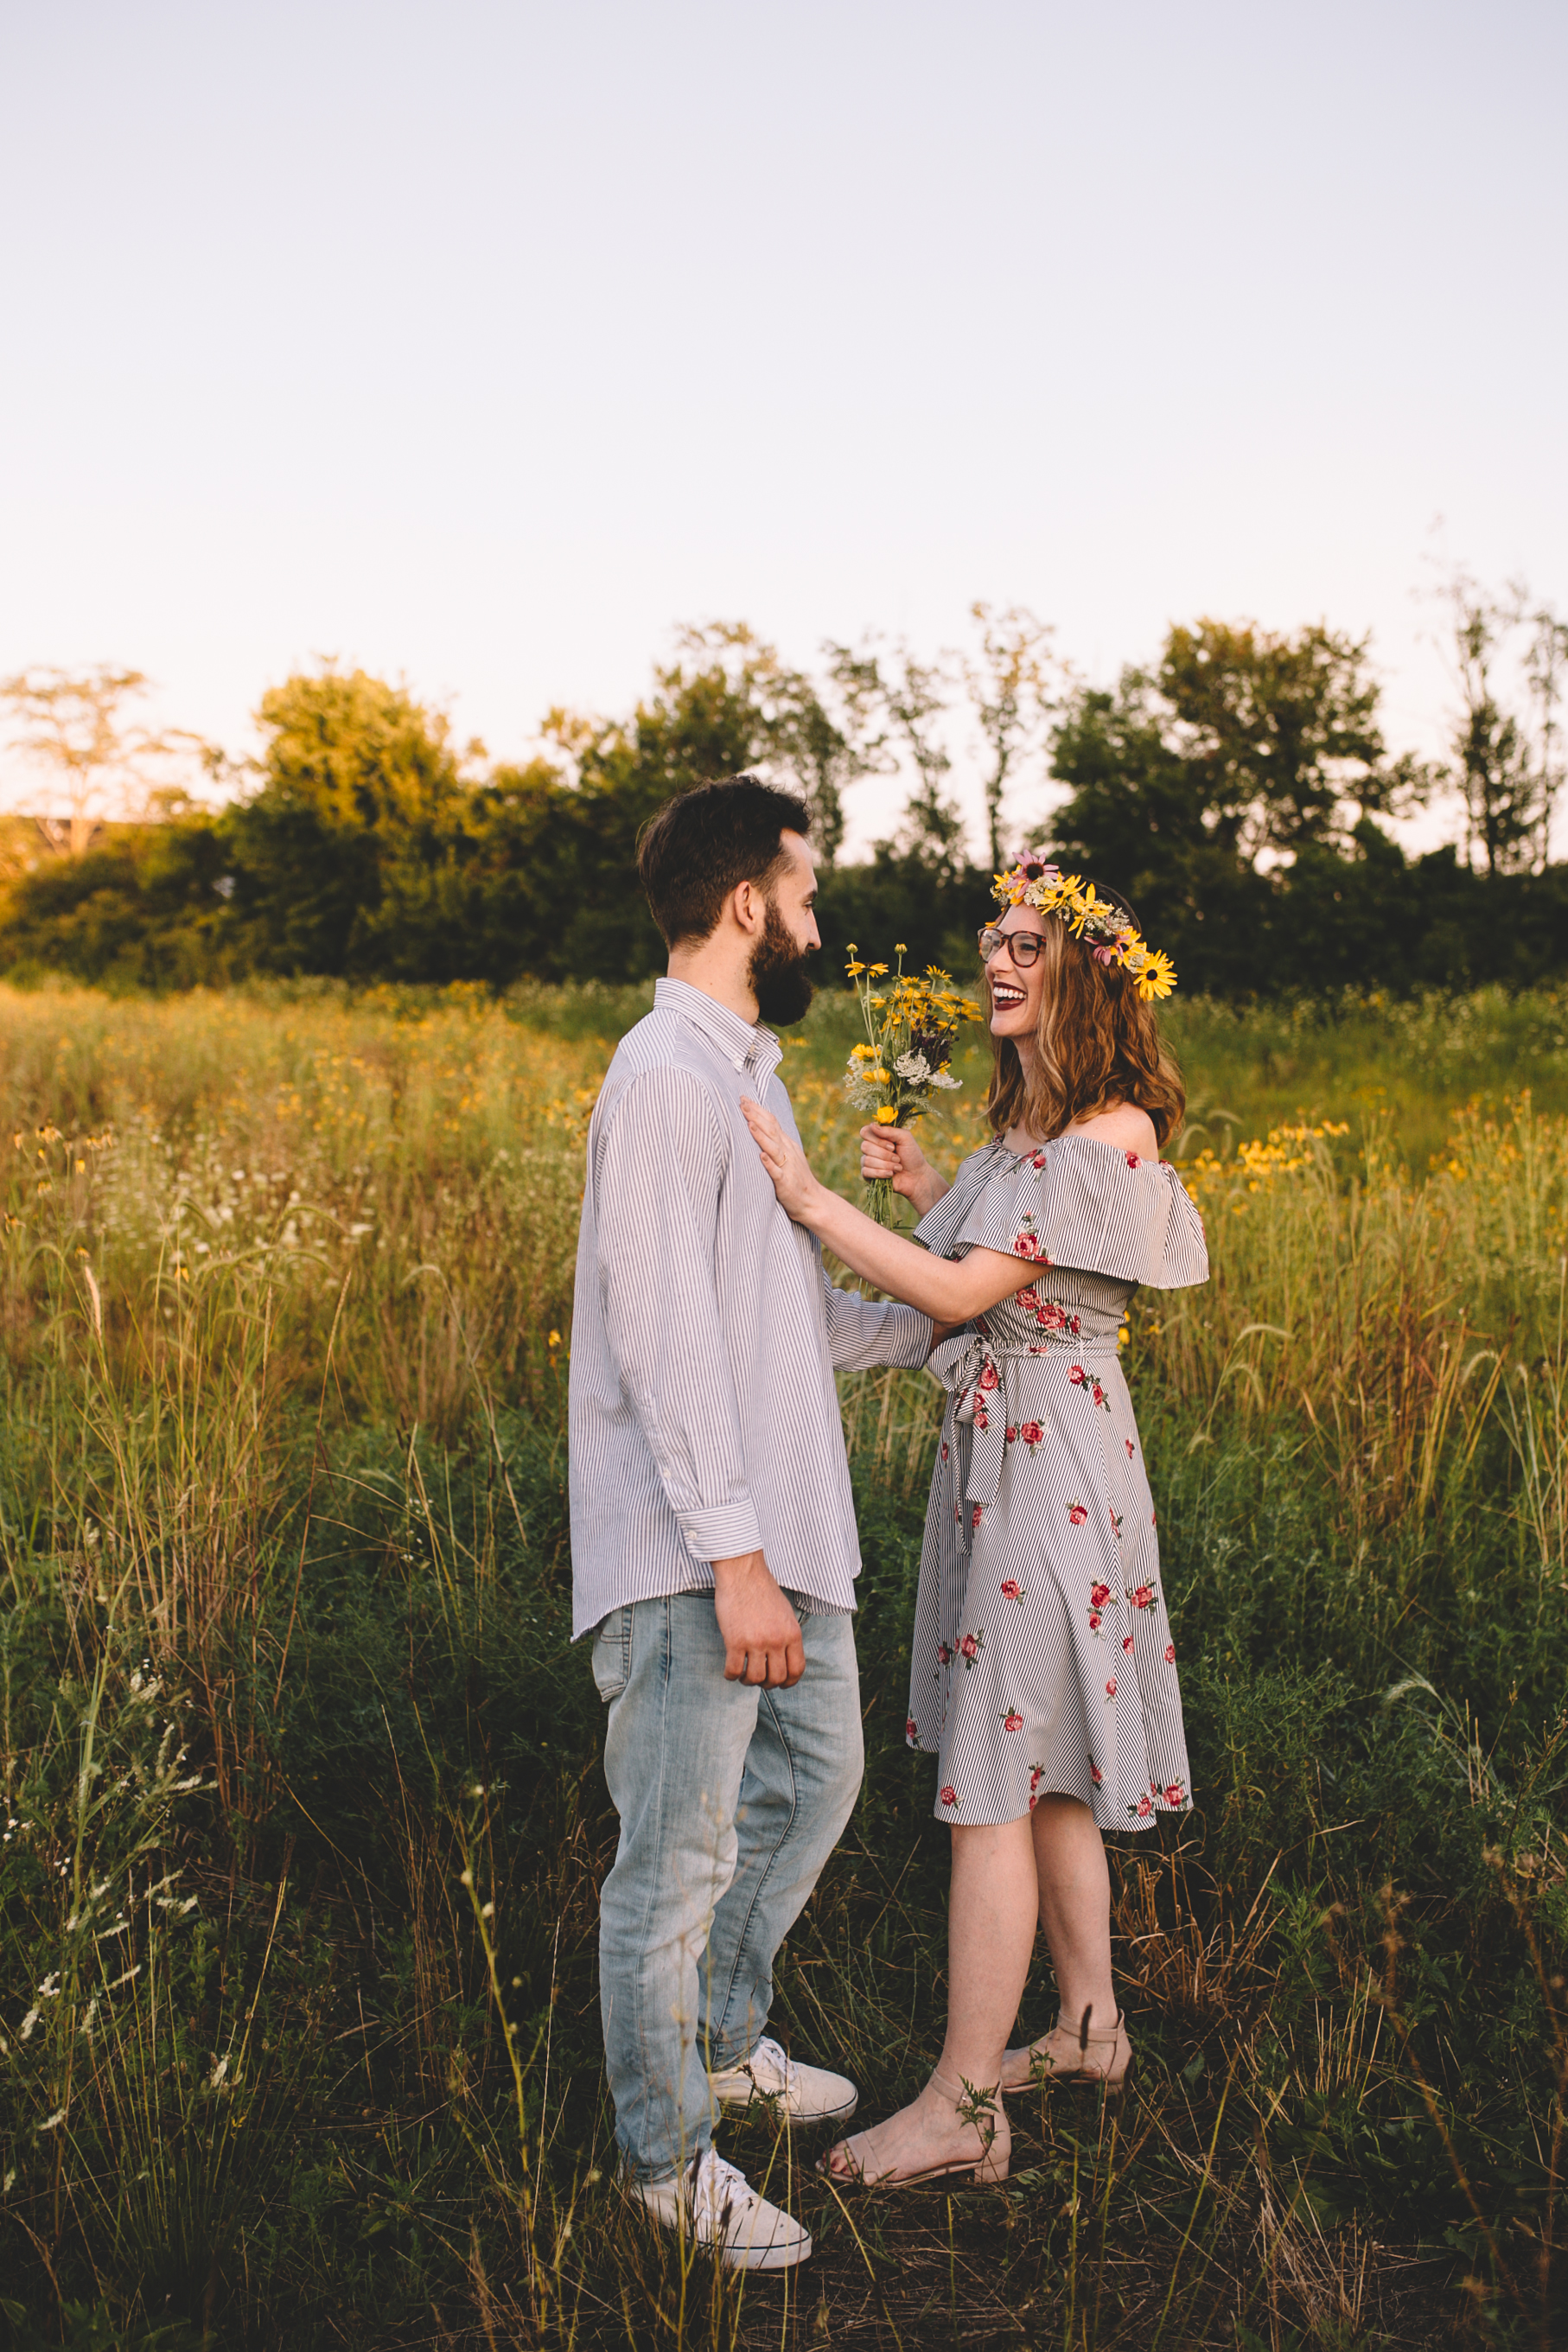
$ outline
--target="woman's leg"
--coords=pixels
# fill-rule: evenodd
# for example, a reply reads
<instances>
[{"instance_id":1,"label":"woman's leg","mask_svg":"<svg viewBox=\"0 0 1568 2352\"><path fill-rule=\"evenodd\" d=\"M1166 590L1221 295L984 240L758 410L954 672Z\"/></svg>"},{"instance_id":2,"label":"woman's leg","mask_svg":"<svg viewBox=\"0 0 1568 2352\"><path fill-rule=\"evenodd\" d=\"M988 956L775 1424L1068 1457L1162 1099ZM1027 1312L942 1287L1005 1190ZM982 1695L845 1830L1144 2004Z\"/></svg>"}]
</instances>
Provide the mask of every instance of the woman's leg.
<instances>
[{"instance_id":1,"label":"woman's leg","mask_svg":"<svg viewBox=\"0 0 1568 2352\"><path fill-rule=\"evenodd\" d=\"M1001 2080L1005 2088L1021 2089L1033 2079L1038 2061L1058 2074L1088 2074L1119 2086L1131 2056L1131 2043L1120 2021L1110 1959L1109 1872L1101 1835L1089 1809L1076 1799L1058 1794L1041 1796L1032 1818L1041 1919L1051 1954L1059 1996L1060 2023L1033 2044L1006 2051Z\"/></svg>"},{"instance_id":2,"label":"woman's leg","mask_svg":"<svg viewBox=\"0 0 1568 2352\"><path fill-rule=\"evenodd\" d=\"M931 2080L913 2103L878 2126L837 2146L828 2162L842 2176L889 2181L982 2156L988 2140L994 2158L1005 2159L1008 2136L1001 2104L982 2111L984 2130L959 2111L968 2100L965 2084L979 2094L997 2092L1006 2039L1017 2013L1032 1958L1041 1896L1027 1816L1000 1825L953 1826L950 1932L950 2012L942 2058Z\"/></svg>"},{"instance_id":3,"label":"woman's leg","mask_svg":"<svg viewBox=\"0 0 1568 2352\"><path fill-rule=\"evenodd\" d=\"M1064 2028L1079 2034L1086 2009L1090 2011L1090 2032L1110 2032L1118 2012L1111 1970L1110 1877L1102 1838L1089 1809L1077 1799L1059 1794L1041 1795L1031 1819L1039 1896L1039 1916L1053 1961Z\"/></svg>"}]
</instances>

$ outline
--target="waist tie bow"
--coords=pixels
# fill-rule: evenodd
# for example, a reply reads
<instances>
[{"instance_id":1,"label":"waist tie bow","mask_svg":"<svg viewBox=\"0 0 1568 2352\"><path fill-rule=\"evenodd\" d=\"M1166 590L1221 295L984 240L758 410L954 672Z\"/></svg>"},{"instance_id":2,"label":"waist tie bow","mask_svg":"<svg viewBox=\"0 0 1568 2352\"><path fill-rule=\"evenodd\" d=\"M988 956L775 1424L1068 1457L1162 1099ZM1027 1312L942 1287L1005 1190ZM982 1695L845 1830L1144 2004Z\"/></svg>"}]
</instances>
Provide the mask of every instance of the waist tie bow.
<instances>
[{"instance_id":1,"label":"waist tie bow","mask_svg":"<svg viewBox=\"0 0 1568 2352\"><path fill-rule=\"evenodd\" d=\"M1019 1366L1048 1356L1069 1355L1083 1365L1116 1363L1116 1345L1050 1342L1005 1347L982 1332L971 1330L954 1335L931 1351L926 1368L952 1395L953 1455L948 1462L949 1496L960 1530L962 1547L967 1553L983 1509L995 1499L1005 1457L1008 1428L1016 1429L1021 1417L1014 1393Z\"/></svg>"}]
</instances>

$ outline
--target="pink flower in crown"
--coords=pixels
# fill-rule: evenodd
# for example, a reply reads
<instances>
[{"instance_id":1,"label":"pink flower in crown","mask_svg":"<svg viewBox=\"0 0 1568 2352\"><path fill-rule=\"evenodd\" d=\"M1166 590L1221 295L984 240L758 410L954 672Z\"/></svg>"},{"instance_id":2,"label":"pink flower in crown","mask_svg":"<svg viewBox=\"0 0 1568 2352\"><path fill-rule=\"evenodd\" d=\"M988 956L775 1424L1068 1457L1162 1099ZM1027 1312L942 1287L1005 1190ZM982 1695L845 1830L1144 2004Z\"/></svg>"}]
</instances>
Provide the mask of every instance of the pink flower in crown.
<instances>
[{"instance_id":1,"label":"pink flower in crown","mask_svg":"<svg viewBox=\"0 0 1568 2352\"><path fill-rule=\"evenodd\" d=\"M1145 1819L1151 1817L1153 1810L1150 1798L1145 1795L1141 1797L1137 1809L1139 1816Z\"/></svg>"},{"instance_id":2,"label":"pink flower in crown","mask_svg":"<svg viewBox=\"0 0 1568 2352\"><path fill-rule=\"evenodd\" d=\"M1017 1599L1021 1597L1021 1587L1016 1580L1009 1578L1001 1581L1000 1591L1004 1597Z\"/></svg>"},{"instance_id":3,"label":"pink flower in crown","mask_svg":"<svg viewBox=\"0 0 1568 2352\"><path fill-rule=\"evenodd\" d=\"M1075 1503L1069 1509L1069 1522L1074 1528L1085 1524L1089 1516L1087 1508L1080 1503Z\"/></svg>"},{"instance_id":4,"label":"pink flower in crown","mask_svg":"<svg viewBox=\"0 0 1568 2352\"><path fill-rule=\"evenodd\" d=\"M1165 1647L1163 1654L1165 1663L1173 1664L1175 1661L1175 1654L1173 1643L1168 1642Z\"/></svg>"},{"instance_id":5,"label":"pink flower in crown","mask_svg":"<svg viewBox=\"0 0 1568 2352\"><path fill-rule=\"evenodd\" d=\"M947 1807L955 1807L958 1801L955 1789L950 1784L944 1786L940 1792L941 1802Z\"/></svg>"},{"instance_id":6,"label":"pink flower in crown","mask_svg":"<svg viewBox=\"0 0 1568 2352\"><path fill-rule=\"evenodd\" d=\"M1021 1714L1016 1708L1009 1710L1004 1720L1004 1728L1010 1733L1022 1728L1024 1719Z\"/></svg>"},{"instance_id":7,"label":"pink flower in crown","mask_svg":"<svg viewBox=\"0 0 1568 2352\"><path fill-rule=\"evenodd\" d=\"M1109 1699L1114 1699L1117 1690L1116 1679L1112 1677L1108 1680L1106 1685L1106 1695Z\"/></svg>"}]
</instances>

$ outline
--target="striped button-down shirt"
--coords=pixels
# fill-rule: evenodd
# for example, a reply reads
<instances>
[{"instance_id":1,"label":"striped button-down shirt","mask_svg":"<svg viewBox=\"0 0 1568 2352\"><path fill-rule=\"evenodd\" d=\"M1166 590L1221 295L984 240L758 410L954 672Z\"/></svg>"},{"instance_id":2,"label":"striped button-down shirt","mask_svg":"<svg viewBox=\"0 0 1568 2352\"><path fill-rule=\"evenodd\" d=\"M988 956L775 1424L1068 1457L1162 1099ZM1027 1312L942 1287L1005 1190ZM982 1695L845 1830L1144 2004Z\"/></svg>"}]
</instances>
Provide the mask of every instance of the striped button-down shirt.
<instances>
[{"instance_id":1,"label":"striped button-down shirt","mask_svg":"<svg viewBox=\"0 0 1568 2352\"><path fill-rule=\"evenodd\" d=\"M574 1636L628 1601L712 1587L711 1561L762 1548L774 1579L811 1609L851 1609L860 1556L834 1370L922 1363L931 1345L931 1322L910 1307L870 1302L828 1284L816 1240L780 1208L740 1108L748 1096L764 1104L793 1136L794 1118L778 1070L780 1042L682 981L659 980L653 1011L619 1043L590 1122L572 1337L569 1423Z\"/></svg>"}]
</instances>

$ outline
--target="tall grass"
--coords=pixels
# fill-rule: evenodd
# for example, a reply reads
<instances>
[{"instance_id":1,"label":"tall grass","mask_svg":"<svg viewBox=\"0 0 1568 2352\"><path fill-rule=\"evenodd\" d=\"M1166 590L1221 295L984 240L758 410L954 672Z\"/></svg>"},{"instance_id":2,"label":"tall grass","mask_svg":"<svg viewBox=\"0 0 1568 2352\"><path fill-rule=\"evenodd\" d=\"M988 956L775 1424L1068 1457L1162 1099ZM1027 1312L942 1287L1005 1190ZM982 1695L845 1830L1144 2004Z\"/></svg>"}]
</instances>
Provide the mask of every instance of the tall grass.
<instances>
[{"instance_id":1,"label":"tall grass","mask_svg":"<svg viewBox=\"0 0 1568 2352\"><path fill-rule=\"evenodd\" d=\"M1207 1288L1136 1303L1129 1368L1153 1472L1201 1811L1116 1857L1118 1956L1142 2066L1123 2115L1068 2095L1016 2104L1014 2177L1004 2191L850 2200L810 2171L816 2146L760 2121L725 2129L724 2145L811 2222L818 2256L791 2282L731 2281L631 2222L616 2195L596 2029L595 1891L615 1836L596 1762L601 1711L569 1626L563 1412L583 1129L617 1026L642 1005L598 992L349 997L319 991L139 1003L64 992L4 997L0 1066L6 1107L0 1464L0 2314L18 2345L798 2344L1327 2345L1553 2342L1563 2284L1565 1889L1568 1123L1552 1001L1181 1014L1194 1118L1180 1156L1212 1238ZM858 1816L786 1952L778 2014L796 2050L850 2068L873 2114L913 2090L933 2056L942 2001L944 1853L923 1765L902 1749L907 1632L939 1395L921 1376L879 1373L843 1383L865 1550L860 1638L870 1763ZM824 1172L853 1183L844 1007L826 1000L785 1054L803 1131ZM960 1117L930 1147L953 1156L975 1130L978 1062Z\"/></svg>"}]
</instances>

